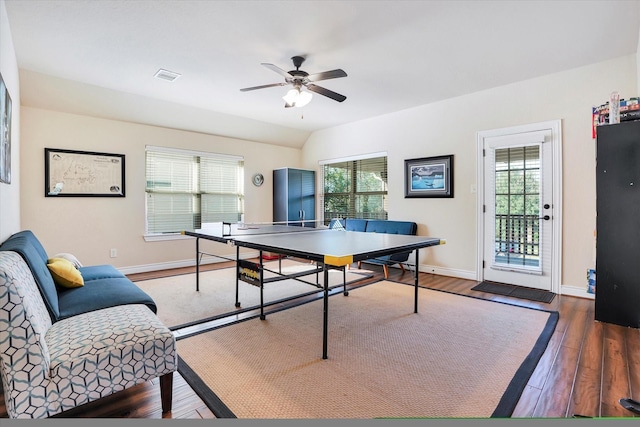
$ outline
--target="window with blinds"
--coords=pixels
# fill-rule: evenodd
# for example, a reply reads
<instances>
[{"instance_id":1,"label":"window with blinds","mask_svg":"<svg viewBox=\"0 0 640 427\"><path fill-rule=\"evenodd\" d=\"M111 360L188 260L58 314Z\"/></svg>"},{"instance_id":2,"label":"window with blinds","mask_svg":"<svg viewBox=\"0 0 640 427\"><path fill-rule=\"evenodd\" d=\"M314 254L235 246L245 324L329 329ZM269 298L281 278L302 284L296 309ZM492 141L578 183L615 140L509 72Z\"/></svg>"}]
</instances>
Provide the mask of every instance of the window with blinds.
<instances>
[{"instance_id":1,"label":"window with blinds","mask_svg":"<svg viewBox=\"0 0 640 427\"><path fill-rule=\"evenodd\" d=\"M530 146L496 149L494 166L495 170L495 263L533 267L540 267L540 225L541 207L540 182L541 176L540 145L531 145Z\"/></svg>"},{"instance_id":2,"label":"window with blinds","mask_svg":"<svg viewBox=\"0 0 640 427\"><path fill-rule=\"evenodd\" d=\"M388 219L387 200L387 156L378 157L323 164L324 210L324 221L327 225L331 219L338 218Z\"/></svg>"},{"instance_id":3,"label":"window with blinds","mask_svg":"<svg viewBox=\"0 0 640 427\"><path fill-rule=\"evenodd\" d=\"M155 147L146 147L146 235L156 234L177 233L183 230L192 230L200 228L202 223L213 222L238 222L244 212L244 161L242 157Z\"/></svg>"}]
</instances>

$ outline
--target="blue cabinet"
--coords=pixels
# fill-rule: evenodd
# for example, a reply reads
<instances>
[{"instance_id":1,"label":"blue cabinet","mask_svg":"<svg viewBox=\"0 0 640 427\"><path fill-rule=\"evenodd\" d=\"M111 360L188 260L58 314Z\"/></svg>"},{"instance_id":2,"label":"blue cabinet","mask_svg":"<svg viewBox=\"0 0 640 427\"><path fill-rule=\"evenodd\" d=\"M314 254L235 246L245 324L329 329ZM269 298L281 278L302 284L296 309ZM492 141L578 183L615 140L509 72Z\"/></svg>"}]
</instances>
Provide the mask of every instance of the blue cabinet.
<instances>
[{"instance_id":1,"label":"blue cabinet","mask_svg":"<svg viewBox=\"0 0 640 427\"><path fill-rule=\"evenodd\" d=\"M273 170L273 221L300 226L311 227L315 227L315 171L302 169L290 168L282 168Z\"/></svg>"}]
</instances>

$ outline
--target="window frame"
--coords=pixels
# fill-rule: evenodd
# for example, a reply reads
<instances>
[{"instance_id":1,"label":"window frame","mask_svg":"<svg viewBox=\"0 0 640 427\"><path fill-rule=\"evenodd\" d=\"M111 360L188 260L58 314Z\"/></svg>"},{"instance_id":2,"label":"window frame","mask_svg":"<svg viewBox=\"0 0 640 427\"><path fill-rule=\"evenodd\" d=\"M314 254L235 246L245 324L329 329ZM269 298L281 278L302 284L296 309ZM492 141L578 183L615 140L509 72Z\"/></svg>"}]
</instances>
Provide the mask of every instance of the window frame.
<instances>
[{"instance_id":1,"label":"window frame","mask_svg":"<svg viewBox=\"0 0 640 427\"><path fill-rule=\"evenodd\" d=\"M383 195L383 205L384 219L388 219L388 210L387 206L388 200L388 178L385 178L385 182L386 190L380 191L358 191L357 182L358 162L364 160L384 158L385 171L388 176L388 157L386 152L376 152L362 155L319 161L322 173L322 220L325 225L329 223L332 218L326 218L326 208L325 203L328 195L335 196L347 196L349 199L349 204L347 217L353 217L357 218L361 216L357 211L357 197L364 195L374 196L379 195ZM349 163L351 174L350 192L345 192L325 193L325 182L326 176L325 171L325 167L340 163ZM352 212L354 216L350 216Z\"/></svg>"},{"instance_id":2,"label":"window frame","mask_svg":"<svg viewBox=\"0 0 640 427\"><path fill-rule=\"evenodd\" d=\"M159 194L164 192L157 192L151 191L147 185L149 178L147 167L147 157L149 152L160 154L173 154L183 156L192 156L197 159L196 162L198 166L194 171L193 179L198 181L197 188L188 193L199 199L198 208L198 212L193 212L194 216L202 217L202 204L200 199L207 194L212 194L202 190L202 185L200 181L203 176L200 166L202 163L201 158L238 161L241 166L234 172L239 173L237 180L239 188L238 194L240 206L238 216L244 215L244 200L245 196L244 181L244 157L240 156L193 150L147 145L144 152L145 190L145 211L144 218L145 222L144 237L144 241L177 240L188 238L179 231L173 232L158 232L160 233L149 232L149 210L148 205L149 195L154 193Z\"/></svg>"}]
</instances>

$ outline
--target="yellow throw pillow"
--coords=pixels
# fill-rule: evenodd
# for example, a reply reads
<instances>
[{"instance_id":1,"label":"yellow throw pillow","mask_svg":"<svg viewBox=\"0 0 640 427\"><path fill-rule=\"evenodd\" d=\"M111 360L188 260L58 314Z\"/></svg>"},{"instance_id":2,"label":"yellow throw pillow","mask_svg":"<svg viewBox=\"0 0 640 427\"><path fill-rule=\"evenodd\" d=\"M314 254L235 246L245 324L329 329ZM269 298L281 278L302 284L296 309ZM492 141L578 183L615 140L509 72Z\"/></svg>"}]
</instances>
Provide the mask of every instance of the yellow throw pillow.
<instances>
[{"instance_id":1,"label":"yellow throw pillow","mask_svg":"<svg viewBox=\"0 0 640 427\"><path fill-rule=\"evenodd\" d=\"M48 260L47 265L51 273L56 284L68 288L74 288L83 286L84 282L83 278L79 270L69 260L62 258L52 258Z\"/></svg>"}]
</instances>

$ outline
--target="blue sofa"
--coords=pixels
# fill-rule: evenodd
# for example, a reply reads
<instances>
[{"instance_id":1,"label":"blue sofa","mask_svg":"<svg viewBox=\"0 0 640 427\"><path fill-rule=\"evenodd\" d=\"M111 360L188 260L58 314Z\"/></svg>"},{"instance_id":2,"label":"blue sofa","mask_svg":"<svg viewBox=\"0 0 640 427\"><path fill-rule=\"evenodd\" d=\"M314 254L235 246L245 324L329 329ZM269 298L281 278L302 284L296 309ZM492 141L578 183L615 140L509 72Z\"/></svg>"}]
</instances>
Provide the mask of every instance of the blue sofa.
<instances>
[{"instance_id":1,"label":"blue sofa","mask_svg":"<svg viewBox=\"0 0 640 427\"><path fill-rule=\"evenodd\" d=\"M379 220L365 219L348 218L344 219L333 219L330 223L330 228L334 228L338 225L347 231L366 232L413 235L417 235L417 223L408 221ZM385 278L388 278L388 267L391 265L399 264L404 272L404 264L408 259L411 252L406 252L377 258L364 261L363 262L382 265L383 267ZM361 262L358 262L358 268L361 268Z\"/></svg>"},{"instance_id":2,"label":"blue sofa","mask_svg":"<svg viewBox=\"0 0 640 427\"><path fill-rule=\"evenodd\" d=\"M129 304L144 304L155 314L157 310L157 306L151 297L120 272L110 265L83 266L78 268L85 284L81 287L69 288L62 287L56 284L47 264L49 258L44 248L32 231L25 230L14 234L0 245L0 251L12 251L17 253L23 258L30 269L34 277L52 321L56 322L80 314L101 309Z\"/></svg>"}]
</instances>

